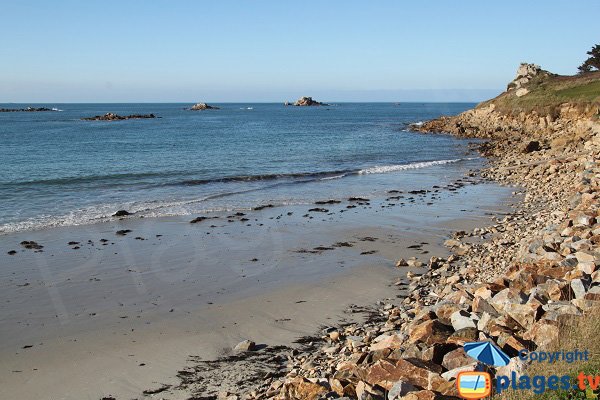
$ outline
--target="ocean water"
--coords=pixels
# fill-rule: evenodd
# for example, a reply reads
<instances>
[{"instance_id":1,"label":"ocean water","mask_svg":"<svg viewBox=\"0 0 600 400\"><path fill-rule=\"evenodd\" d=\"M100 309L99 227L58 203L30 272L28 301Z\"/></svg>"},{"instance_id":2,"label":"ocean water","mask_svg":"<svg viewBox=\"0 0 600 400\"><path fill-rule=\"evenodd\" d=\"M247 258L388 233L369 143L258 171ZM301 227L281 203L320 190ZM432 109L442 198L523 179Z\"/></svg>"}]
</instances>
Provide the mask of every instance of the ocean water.
<instances>
[{"instance_id":1,"label":"ocean water","mask_svg":"<svg viewBox=\"0 0 600 400\"><path fill-rule=\"evenodd\" d=\"M243 210L259 205L312 204L315 200L354 195L378 195L391 188L412 189L461 173L482 161L469 149L467 141L444 135L424 135L408 131L407 124L458 113L472 107L470 103L342 103L324 107L286 107L281 104L230 104L217 104L221 110L187 111L188 104L60 104L42 105L62 110L57 112L38 112L0 113L0 234L56 226L88 224L111 219L114 212L122 208L144 217L194 214L226 210ZM98 115L108 112L120 114L154 113L159 119L116 121L81 121L82 117ZM36 104L1 104L0 108L21 108Z\"/></svg>"}]
</instances>

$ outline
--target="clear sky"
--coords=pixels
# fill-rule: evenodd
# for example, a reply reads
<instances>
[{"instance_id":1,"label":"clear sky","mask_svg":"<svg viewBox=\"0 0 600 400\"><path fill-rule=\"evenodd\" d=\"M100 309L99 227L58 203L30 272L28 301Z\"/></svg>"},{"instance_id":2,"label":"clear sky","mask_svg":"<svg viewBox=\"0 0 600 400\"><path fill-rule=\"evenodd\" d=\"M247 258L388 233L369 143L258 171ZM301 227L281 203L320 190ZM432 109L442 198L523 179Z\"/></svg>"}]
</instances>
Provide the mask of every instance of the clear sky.
<instances>
[{"instance_id":1,"label":"clear sky","mask_svg":"<svg viewBox=\"0 0 600 400\"><path fill-rule=\"evenodd\" d=\"M197 0L0 0L0 102L168 102L285 101L308 95L327 101L477 101L496 95L512 79L519 62L534 62L551 71L562 74L573 74L592 45L600 42L600 1L531 1L441 0L422 1L380 0L376 1L332 0L275 1Z\"/></svg>"}]
</instances>

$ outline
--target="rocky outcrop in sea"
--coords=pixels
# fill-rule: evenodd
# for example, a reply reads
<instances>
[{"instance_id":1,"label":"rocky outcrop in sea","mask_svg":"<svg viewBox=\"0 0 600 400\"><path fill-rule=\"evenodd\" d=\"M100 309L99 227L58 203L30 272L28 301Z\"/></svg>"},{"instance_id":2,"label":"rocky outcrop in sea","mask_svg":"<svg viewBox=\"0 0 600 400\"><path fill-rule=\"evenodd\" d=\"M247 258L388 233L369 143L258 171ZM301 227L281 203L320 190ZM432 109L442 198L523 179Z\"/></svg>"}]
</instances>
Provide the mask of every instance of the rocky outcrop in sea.
<instances>
[{"instance_id":1,"label":"rocky outcrop in sea","mask_svg":"<svg viewBox=\"0 0 600 400\"><path fill-rule=\"evenodd\" d=\"M121 116L113 113L107 113L103 115L99 115L91 117L82 118L82 120L91 121L116 121L120 120L139 119L149 119L158 118L153 114L134 114L125 116Z\"/></svg>"},{"instance_id":2,"label":"rocky outcrop in sea","mask_svg":"<svg viewBox=\"0 0 600 400\"><path fill-rule=\"evenodd\" d=\"M37 107L26 107L28 108L14 109L0 108L0 112L42 112L57 111L59 110L55 108Z\"/></svg>"},{"instance_id":3,"label":"rocky outcrop in sea","mask_svg":"<svg viewBox=\"0 0 600 400\"><path fill-rule=\"evenodd\" d=\"M292 104L295 106L324 106L328 105L328 104L316 101L312 97L304 96ZM286 101L285 105L290 105L290 103Z\"/></svg>"},{"instance_id":4,"label":"rocky outcrop in sea","mask_svg":"<svg viewBox=\"0 0 600 400\"><path fill-rule=\"evenodd\" d=\"M197 111L206 110L212 110L210 109L216 110L220 108L218 107L209 105L205 103L198 103L189 108L189 110Z\"/></svg>"}]
</instances>

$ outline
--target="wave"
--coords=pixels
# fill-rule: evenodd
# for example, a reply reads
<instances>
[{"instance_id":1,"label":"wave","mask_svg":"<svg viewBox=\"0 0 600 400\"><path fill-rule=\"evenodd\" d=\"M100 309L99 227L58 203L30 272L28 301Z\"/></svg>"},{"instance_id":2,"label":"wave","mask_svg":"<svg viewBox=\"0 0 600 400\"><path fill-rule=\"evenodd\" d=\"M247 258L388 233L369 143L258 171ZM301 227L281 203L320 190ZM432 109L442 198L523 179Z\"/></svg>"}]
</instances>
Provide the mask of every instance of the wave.
<instances>
[{"instance_id":1,"label":"wave","mask_svg":"<svg viewBox=\"0 0 600 400\"><path fill-rule=\"evenodd\" d=\"M268 174L256 175L239 175L208 179L188 180L172 184L176 185L203 185L211 183L228 182L244 182L269 181L283 179L316 179L320 179L355 172L354 170L337 170L335 171L303 172L295 173Z\"/></svg>"},{"instance_id":2,"label":"wave","mask_svg":"<svg viewBox=\"0 0 600 400\"><path fill-rule=\"evenodd\" d=\"M92 183L96 183L110 181L111 183L117 181L126 181L132 179L177 176L182 174L179 172L145 172L143 173L118 173L102 175L93 175L75 176L56 178L32 180L17 182L4 182L0 184L10 186L28 186L32 185L51 186L58 185L62 186L71 184Z\"/></svg>"},{"instance_id":3,"label":"wave","mask_svg":"<svg viewBox=\"0 0 600 400\"><path fill-rule=\"evenodd\" d=\"M407 164L403 164L382 166L378 166L365 169L358 171L358 174L362 175L367 174L377 174L393 172L406 170L415 169L425 168L433 166L459 162L462 161L471 160L474 158L459 158L461 159L438 160L432 161L418 162Z\"/></svg>"},{"instance_id":4,"label":"wave","mask_svg":"<svg viewBox=\"0 0 600 400\"><path fill-rule=\"evenodd\" d=\"M370 167L365 169L353 169L311 172L273 174L253 175L240 175L209 179L189 180L177 183L173 183L173 185L202 185L221 182L244 182L267 181L286 179L303 179L299 182L305 182L313 180L327 180L338 179L353 175L376 174L407 170L424 168L463 161L472 160L475 158L458 158L460 159L437 160L417 162L412 163Z\"/></svg>"},{"instance_id":5,"label":"wave","mask_svg":"<svg viewBox=\"0 0 600 400\"><path fill-rule=\"evenodd\" d=\"M236 175L213 178L155 182L140 182L139 179L177 177L188 173L176 171L135 173L120 173L101 175L91 175L32 180L17 182L0 182L2 186L14 187L31 186L64 186L80 184L99 183L115 185L120 184L146 184L150 187L155 186L189 186L204 185L216 183L292 180L296 183L302 183L317 180L325 180L338 179L353 175L375 174L406 170L423 168L457 162L465 160L470 160L474 158L462 158L460 159L438 160L370 167L363 169L353 169L307 172L301 172L248 175Z\"/></svg>"},{"instance_id":6,"label":"wave","mask_svg":"<svg viewBox=\"0 0 600 400\"><path fill-rule=\"evenodd\" d=\"M133 214L131 218L142 217L153 217L176 216L218 211L241 211L250 209L252 204L237 205L233 208L229 208L226 204L213 202L221 198L272 188L283 185L335 180L352 176L390 173L424 168L476 159L474 158L461 158L455 159L424 161L411 163L377 166L361 169L298 173L230 176L216 179L190 180L168 183L166 185L200 185L218 182L242 182L271 181L270 184L257 187L237 188L233 190L226 190L200 197L176 200L153 200L111 204L100 204L74 210L62 215L43 215L29 218L25 220L0 224L0 235L14 232L35 230L52 227L67 226L87 225L114 220L113 214L120 209L126 209ZM27 183L56 184L63 184L75 181L84 182L98 178L89 176L85 177L35 181ZM108 175L102 178L116 178L162 175L157 173L146 174L124 174ZM297 199L289 199L288 201L273 205L305 204ZM307 204L312 204L309 200Z\"/></svg>"}]
</instances>

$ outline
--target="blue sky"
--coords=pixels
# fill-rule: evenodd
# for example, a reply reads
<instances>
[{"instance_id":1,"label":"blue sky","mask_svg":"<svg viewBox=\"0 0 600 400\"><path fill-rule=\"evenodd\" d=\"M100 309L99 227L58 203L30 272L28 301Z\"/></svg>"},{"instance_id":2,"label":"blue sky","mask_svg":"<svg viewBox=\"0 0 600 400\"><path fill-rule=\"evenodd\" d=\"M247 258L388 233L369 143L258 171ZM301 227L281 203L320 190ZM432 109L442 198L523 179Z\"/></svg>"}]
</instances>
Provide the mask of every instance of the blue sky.
<instances>
[{"instance_id":1,"label":"blue sky","mask_svg":"<svg viewBox=\"0 0 600 400\"><path fill-rule=\"evenodd\" d=\"M220 0L216 1L130 0L111 1L73 0L0 0L0 102L63 102L284 101L307 95L327 101L477 101L497 94L514 75L519 62L534 62L551 71L562 74L573 74L593 44L600 42L600 2L594 1L399 1L316 1Z\"/></svg>"}]
</instances>

